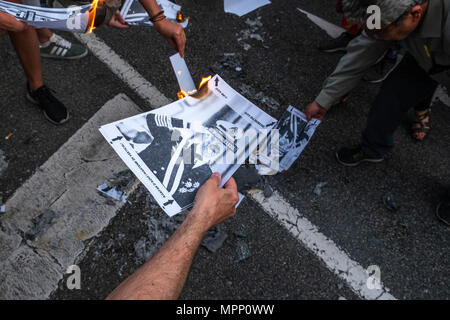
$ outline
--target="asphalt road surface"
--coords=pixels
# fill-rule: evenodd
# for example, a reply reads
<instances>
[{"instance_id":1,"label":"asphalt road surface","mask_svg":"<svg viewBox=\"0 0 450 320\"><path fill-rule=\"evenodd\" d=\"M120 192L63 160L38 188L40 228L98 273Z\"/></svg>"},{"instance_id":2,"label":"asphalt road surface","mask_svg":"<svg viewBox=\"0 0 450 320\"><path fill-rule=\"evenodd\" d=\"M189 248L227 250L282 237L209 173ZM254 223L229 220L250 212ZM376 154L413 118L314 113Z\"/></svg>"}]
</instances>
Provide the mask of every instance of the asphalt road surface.
<instances>
[{"instance_id":1,"label":"asphalt road surface","mask_svg":"<svg viewBox=\"0 0 450 320\"><path fill-rule=\"evenodd\" d=\"M450 299L450 229L435 219L435 207L450 181L450 107L438 100L433 106L431 135L422 143L415 143L410 136L408 118L395 135L396 147L385 163L346 168L335 162L334 153L339 147L357 144L372 100L380 87L364 82L351 93L349 102L330 111L305 151L288 172L264 179L243 171L239 175L241 190L249 191L236 216L219 227L228 236L221 248L214 253L200 247L181 298L186 299ZM91 216L83 218L84 223L101 220L97 230L76 233L76 239L69 236L76 215L84 213L67 206L53 207L60 197L41 203L39 198L27 201L29 186L40 189L36 181L57 187L57 177L44 164L62 159L72 150L85 150L82 139L76 147L72 137L87 130L85 125L113 99L112 104L124 103L123 112L133 112L135 106L144 111L161 105L161 101L174 100L179 89L168 58L175 52L152 28L132 28L126 31L100 27L94 34L103 46L93 48L87 57L73 61L42 60L45 82L68 107L72 115L71 121L60 128L49 124L40 111L25 100L25 77L7 36L0 37L0 107L0 195L6 205L6 213L0 216L0 240L4 244L1 252L0 296L9 298L102 299L155 252L176 228L183 217L169 219L159 208L143 186L138 185L124 206L105 198L101 209L109 214L108 218L96 218L96 200L90 203ZM191 18L187 31L186 61L196 83L203 76L218 73L234 88L274 117L278 119L290 104L302 109L315 98L325 78L334 68L341 55L320 53L315 46L329 37L296 8L300 8L339 24L333 1L279 0L241 17L224 13L222 0L176 0ZM16 277L23 280L22 266L30 273L37 272L29 262L43 258L58 274L29 280L35 284L29 287L7 279ZM77 199L65 202L76 206L82 201L88 203L97 191L75 175ZM47 208L58 212L36 238L27 237L27 232ZM76 263L81 269L81 289L67 289L65 268ZM22 205L40 208L35 212L21 215L7 207L22 196ZM389 192L401 208L396 213L388 211L381 200ZM152 84L165 98L158 100L138 81ZM107 46L119 56L119 60L108 60L100 51ZM98 171L92 178L98 186L109 176ZM371 288L372 270L381 281L379 288ZM119 65L134 72L129 78L115 68ZM54 234L59 237L56 243L39 241ZM66 255L52 251L64 246L72 248ZM316 185L327 182L320 195L314 193ZM246 258L241 261L238 251L243 248L248 249ZM119 169L120 160L107 158ZM83 37L84 41L92 44L92 37ZM77 41L71 34L62 34L67 38ZM76 250L66 243L77 242ZM263 195L257 190L274 190ZM104 120L112 114L103 111ZM107 159L95 159L100 164Z\"/></svg>"}]
</instances>

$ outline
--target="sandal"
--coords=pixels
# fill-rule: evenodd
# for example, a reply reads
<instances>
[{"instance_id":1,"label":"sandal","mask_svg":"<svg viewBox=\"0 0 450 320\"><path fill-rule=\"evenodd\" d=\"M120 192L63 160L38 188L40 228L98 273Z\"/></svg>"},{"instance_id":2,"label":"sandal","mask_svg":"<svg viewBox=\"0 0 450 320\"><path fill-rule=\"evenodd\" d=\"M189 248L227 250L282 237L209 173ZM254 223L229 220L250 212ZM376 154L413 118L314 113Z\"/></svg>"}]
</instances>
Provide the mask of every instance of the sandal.
<instances>
[{"instance_id":1,"label":"sandal","mask_svg":"<svg viewBox=\"0 0 450 320\"><path fill-rule=\"evenodd\" d=\"M428 135L431 129L430 118L431 109L426 109L428 110L419 111L415 111L415 118L413 122L411 127L412 131L412 137L417 141L423 141ZM422 133L423 137L419 137Z\"/></svg>"}]
</instances>

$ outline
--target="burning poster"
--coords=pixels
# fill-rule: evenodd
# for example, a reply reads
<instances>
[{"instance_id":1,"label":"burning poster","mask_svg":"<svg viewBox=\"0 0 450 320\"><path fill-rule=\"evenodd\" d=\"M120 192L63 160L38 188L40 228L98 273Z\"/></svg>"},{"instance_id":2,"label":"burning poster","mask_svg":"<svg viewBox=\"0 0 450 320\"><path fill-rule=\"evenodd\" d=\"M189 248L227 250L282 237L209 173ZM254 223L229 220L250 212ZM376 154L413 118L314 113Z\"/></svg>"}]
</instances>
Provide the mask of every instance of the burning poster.
<instances>
[{"instance_id":1,"label":"burning poster","mask_svg":"<svg viewBox=\"0 0 450 320\"><path fill-rule=\"evenodd\" d=\"M83 33L88 30L89 20L89 11L91 7L91 4L66 8L50 8L25 5L0 0L0 11L10 14L20 21L24 22L29 25L38 28L51 28L76 33Z\"/></svg>"},{"instance_id":2,"label":"burning poster","mask_svg":"<svg viewBox=\"0 0 450 320\"><path fill-rule=\"evenodd\" d=\"M125 0L121 9L121 14L127 23L130 25L140 26L141 25L153 26L146 11L143 7L138 0ZM188 24L188 19L184 17L181 12L181 6L173 3L167 0L157 0L158 5L164 10L164 15L170 20L179 23L184 29Z\"/></svg>"},{"instance_id":3,"label":"burning poster","mask_svg":"<svg viewBox=\"0 0 450 320\"><path fill-rule=\"evenodd\" d=\"M115 122L101 127L100 131L121 158L147 188L164 211L171 217L191 207L197 191L213 172L220 172L222 176L222 186L258 147L259 131L267 136L269 130L276 124L276 120L254 105L235 91L219 76L215 76L193 96L189 96L159 109Z\"/></svg>"}]
</instances>

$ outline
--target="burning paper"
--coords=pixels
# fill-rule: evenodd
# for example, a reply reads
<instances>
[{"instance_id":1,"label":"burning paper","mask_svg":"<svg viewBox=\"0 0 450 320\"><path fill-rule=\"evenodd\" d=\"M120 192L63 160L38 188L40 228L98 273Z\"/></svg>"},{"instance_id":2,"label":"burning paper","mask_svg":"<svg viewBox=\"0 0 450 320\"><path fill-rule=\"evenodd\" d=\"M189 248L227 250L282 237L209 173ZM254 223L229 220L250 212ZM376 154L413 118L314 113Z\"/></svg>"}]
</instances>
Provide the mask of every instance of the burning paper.
<instances>
[{"instance_id":1,"label":"burning paper","mask_svg":"<svg viewBox=\"0 0 450 320\"><path fill-rule=\"evenodd\" d=\"M13 3L0 0L0 11L10 14L16 18L16 19L36 28L48 28L66 31L76 33L83 33L87 31L89 22L89 9L91 8L91 4L80 6L76 6L68 8L49 8L32 6Z\"/></svg>"},{"instance_id":2,"label":"burning paper","mask_svg":"<svg viewBox=\"0 0 450 320\"><path fill-rule=\"evenodd\" d=\"M121 14L125 20L129 25L142 26L142 25L153 26L153 23L149 19L148 13L138 0L126 0L123 5L121 9ZM175 4L167 0L157 0L158 5L164 10L164 15L170 20L179 23L183 28L187 27L188 23L188 19L184 17L181 12L181 6Z\"/></svg>"},{"instance_id":3,"label":"burning paper","mask_svg":"<svg viewBox=\"0 0 450 320\"><path fill-rule=\"evenodd\" d=\"M224 0L224 8L225 12L235 14L241 17L242 16L258 8L271 3L269 0Z\"/></svg>"},{"instance_id":4,"label":"burning paper","mask_svg":"<svg viewBox=\"0 0 450 320\"><path fill-rule=\"evenodd\" d=\"M287 110L274 128L279 130L279 154L278 168L274 168L274 166L270 164L270 157L266 158L266 163L257 166L258 172L262 175L271 175L277 172L281 172L289 169L296 160L301 154L309 142L318 126L320 125L321 121L317 119L313 119L308 122L305 115L303 113L292 106L289 106Z\"/></svg>"},{"instance_id":5,"label":"burning paper","mask_svg":"<svg viewBox=\"0 0 450 320\"><path fill-rule=\"evenodd\" d=\"M215 76L196 94L175 102L159 109L115 122L101 127L99 130L126 164L147 188L164 211L171 217L191 207L197 191L214 171L222 174L222 187L258 146L258 131L268 131L276 124L276 120L254 105L238 93L219 77ZM246 136L247 131L255 134L250 137Z\"/></svg>"},{"instance_id":6,"label":"burning paper","mask_svg":"<svg viewBox=\"0 0 450 320\"><path fill-rule=\"evenodd\" d=\"M170 60L178 81L181 91L186 95L191 95L197 91L193 80L186 63L184 59L178 53L170 57Z\"/></svg>"}]
</instances>

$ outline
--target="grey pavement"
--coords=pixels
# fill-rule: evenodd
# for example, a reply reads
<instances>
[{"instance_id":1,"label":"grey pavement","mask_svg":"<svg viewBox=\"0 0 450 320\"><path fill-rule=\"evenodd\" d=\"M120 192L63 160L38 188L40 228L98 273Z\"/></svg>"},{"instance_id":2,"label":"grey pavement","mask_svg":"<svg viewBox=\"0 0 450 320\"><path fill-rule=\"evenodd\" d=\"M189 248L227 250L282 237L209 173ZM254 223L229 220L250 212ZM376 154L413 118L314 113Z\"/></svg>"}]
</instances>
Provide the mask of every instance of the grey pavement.
<instances>
[{"instance_id":1,"label":"grey pavement","mask_svg":"<svg viewBox=\"0 0 450 320\"><path fill-rule=\"evenodd\" d=\"M449 259L450 229L438 222L434 215L435 206L446 187L450 186L450 107L438 102L433 108L431 135L422 143L416 143L410 137L407 118L396 134L396 147L385 163L346 169L335 162L334 153L340 146L357 144L378 86L362 83L351 95L349 102L331 110L302 156L287 173L268 178L267 182L306 218L364 268L375 265L380 267L382 281L397 299L450 299ZM315 47L328 36L295 8L299 7L337 24L340 20L331 1L286 1L278 0L241 18L223 12L223 1L199 0L195 1L177 0L192 19L186 31L188 40L186 60L196 83L204 76L217 72L232 86L273 116L279 118L289 104L303 108L314 99L327 75L332 71L341 55L319 53ZM216 254L200 247L181 298L190 299L360 299L344 281L329 270L325 264L265 212L257 202L247 197L238 210L237 216L219 227L229 236ZM0 99L0 196L6 204L22 186L104 105L119 94L124 94L143 110L149 110L149 105L92 54L80 61L43 61L45 81L67 105L73 114L71 121L62 127L55 127L44 120L42 113L25 100L24 76L7 37L0 37L1 84ZM23 233L8 233L9 223L0 215L0 238L2 243L21 244L21 251L15 255L31 254L48 264L49 281L59 282L58 288L50 294L50 299L102 299L160 246L175 229L182 218L168 219L155 203L143 186L139 186L126 205L118 208L111 204L111 219L102 230L85 237L74 261L82 270L82 290L69 290L61 267L53 270L56 261L42 248L35 249L34 241L25 241ZM175 51L151 28L135 28L119 31L101 27L94 33L168 98L175 99L178 86L168 58ZM400 205L400 210L393 214L383 206L382 197L389 191ZM223 65L224 53L230 53L233 62L243 70L237 73ZM251 255L243 261L237 261L237 248L243 243L247 244ZM313 191L320 182L327 182L319 197ZM250 187L262 188L260 180Z\"/></svg>"}]
</instances>

